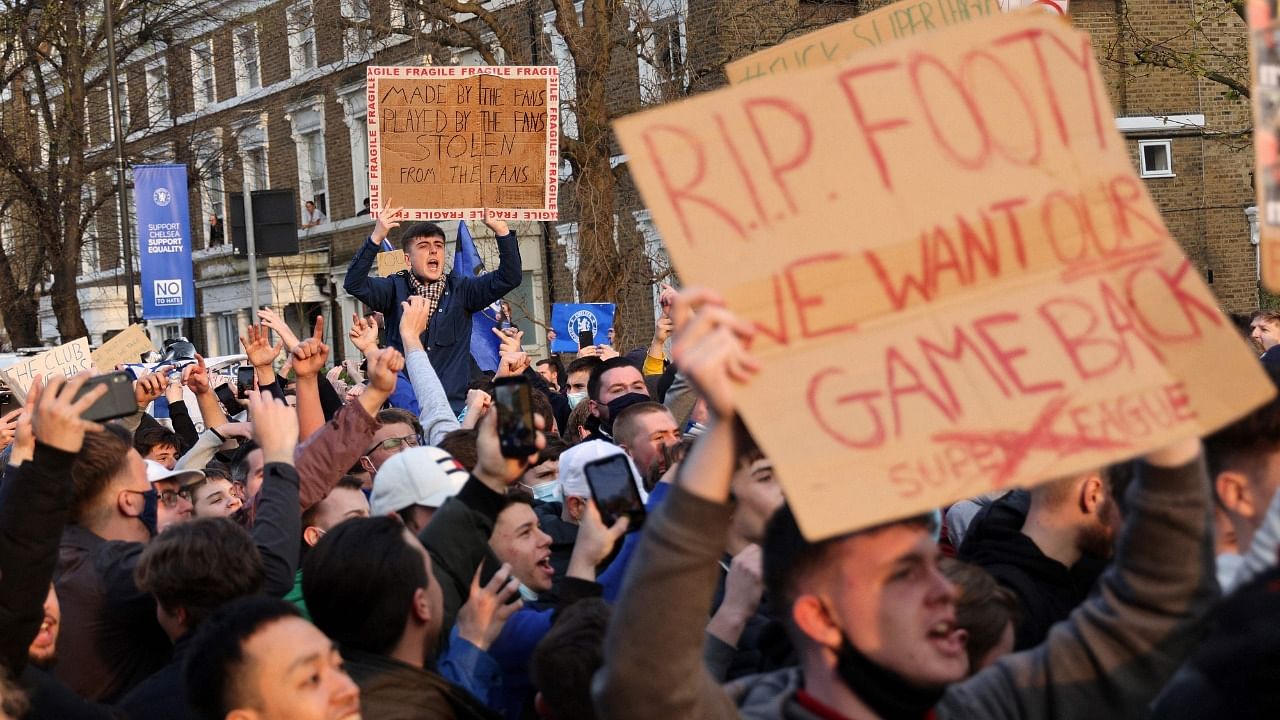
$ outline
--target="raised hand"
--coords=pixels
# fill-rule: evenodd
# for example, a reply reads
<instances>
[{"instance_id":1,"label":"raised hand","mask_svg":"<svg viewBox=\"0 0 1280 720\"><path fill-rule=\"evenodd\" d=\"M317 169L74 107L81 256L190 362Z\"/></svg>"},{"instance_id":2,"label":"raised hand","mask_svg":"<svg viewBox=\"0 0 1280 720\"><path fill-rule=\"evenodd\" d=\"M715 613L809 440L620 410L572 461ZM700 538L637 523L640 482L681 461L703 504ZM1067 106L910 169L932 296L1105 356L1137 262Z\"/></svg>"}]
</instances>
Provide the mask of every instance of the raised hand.
<instances>
[{"instance_id":1,"label":"raised hand","mask_svg":"<svg viewBox=\"0 0 1280 720\"><path fill-rule=\"evenodd\" d=\"M392 229L399 227L400 223L399 221L403 208L390 206L393 201L389 196L386 205L379 212L374 230L371 235L371 238L374 243L379 244L387 237Z\"/></svg>"},{"instance_id":2,"label":"raised hand","mask_svg":"<svg viewBox=\"0 0 1280 720\"><path fill-rule=\"evenodd\" d=\"M360 317L358 313L353 313L352 320L352 328L349 333L349 338L359 351L367 357L373 352L377 350L378 340L378 327L375 317L371 315L367 319Z\"/></svg>"},{"instance_id":3,"label":"raised hand","mask_svg":"<svg viewBox=\"0 0 1280 720\"><path fill-rule=\"evenodd\" d=\"M274 397L268 392L251 390L247 392L250 415L253 425L253 439L262 450L264 463L281 462L292 464L297 441L298 429L298 420L295 411L286 404Z\"/></svg>"},{"instance_id":4,"label":"raised hand","mask_svg":"<svg viewBox=\"0 0 1280 720\"><path fill-rule=\"evenodd\" d=\"M152 372L139 377L134 383L135 397L139 410L144 408L164 393L168 385L168 372L173 368L169 365L160 365Z\"/></svg>"},{"instance_id":5,"label":"raised hand","mask_svg":"<svg viewBox=\"0 0 1280 720\"><path fill-rule=\"evenodd\" d=\"M186 369L184 368L183 372L175 375L171 374L167 379L167 383L164 392L167 402L171 403L183 401L184 397L182 378Z\"/></svg>"},{"instance_id":6,"label":"raised hand","mask_svg":"<svg viewBox=\"0 0 1280 720\"><path fill-rule=\"evenodd\" d=\"M522 374L526 368L530 367L530 359L527 353L520 351L511 352L503 351L500 356L500 362L494 377L503 377L516 376Z\"/></svg>"},{"instance_id":7,"label":"raised hand","mask_svg":"<svg viewBox=\"0 0 1280 720\"><path fill-rule=\"evenodd\" d=\"M196 363L185 367L182 374L182 383L198 396L212 391L210 380L204 358L200 354L196 354Z\"/></svg>"},{"instance_id":8,"label":"raised hand","mask_svg":"<svg viewBox=\"0 0 1280 720\"><path fill-rule=\"evenodd\" d=\"M368 381L371 388L380 392L390 394L395 388L397 376L404 367L404 357L400 352L393 348L388 347L376 352L368 358Z\"/></svg>"},{"instance_id":9,"label":"raised hand","mask_svg":"<svg viewBox=\"0 0 1280 720\"><path fill-rule=\"evenodd\" d=\"M33 385L25 403L18 418L15 435L10 453L9 464L16 467L34 458L35 439L32 421L39 395L36 391L36 385Z\"/></svg>"},{"instance_id":10,"label":"raised hand","mask_svg":"<svg viewBox=\"0 0 1280 720\"><path fill-rule=\"evenodd\" d=\"M250 363L256 367L272 367L274 362L283 349L283 342L272 345L270 341L268 328L264 325L256 325L250 324L247 329L247 337L241 336L240 341Z\"/></svg>"},{"instance_id":11,"label":"raised hand","mask_svg":"<svg viewBox=\"0 0 1280 720\"><path fill-rule=\"evenodd\" d=\"M413 295L408 300L401 303L402 309L399 330L403 342L406 349L422 349L421 336L428 328L430 320L430 308L426 299L418 295Z\"/></svg>"},{"instance_id":12,"label":"raised hand","mask_svg":"<svg viewBox=\"0 0 1280 720\"><path fill-rule=\"evenodd\" d=\"M281 338L286 352L291 352L299 344L300 340L284 320L270 308L263 308L257 311L258 317L262 324L274 330Z\"/></svg>"},{"instance_id":13,"label":"raised hand","mask_svg":"<svg viewBox=\"0 0 1280 720\"><path fill-rule=\"evenodd\" d=\"M9 445L14 439L16 435L19 418L23 411L23 408L18 408L0 417L0 447Z\"/></svg>"},{"instance_id":14,"label":"raised hand","mask_svg":"<svg viewBox=\"0 0 1280 720\"><path fill-rule=\"evenodd\" d=\"M481 567L474 574L468 599L459 610L456 621L460 637L470 642L482 651L486 651L498 636L508 618L523 606L521 600L507 602L518 591L519 583L511 575L511 565L504 563L485 586L480 585Z\"/></svg>"},{"instance_id":15,"label":"raised hand","mask_svg":"<svg viewBox=\"0 0 1280 720\"><path fill-rule=\"evenodd\" d=\"M521 352L523 345L522 339L525 332L516 328L504 330L495 327L490 330L499 338L500 342L499 353L512 353Z\"/></svg>"},{"instance_id":16,"label":"raised hand","mask_svg":"<svg viewBox=\"0 0 1280 720\"><path fill-rule=\"evenodd\" d=\"M591 581L595 581L595 570L612 552L617 542L625 535L631 519L625 516L619 517L612 526L605 526L594 501L588 501L580 520L578 534L574 544L567 575L573 577Z\"/></svg>"},{"instance_id":17,"label":"raised hand","mask_svg":"<svg viewBox=\"0 0 1280 720\"><path fill-rule=\"evenodd\" d=\"M82 419L81 415L108 391L105 385L94 387L77 400L76 395L91 376L91 371L83 371L68 380L61 376L54 376L43 388L38 375L30 392L39 394L34 405L32 424L35 439L41 443L69 453L77 453L81 449L85 433L102 431L103 425Z\"/></svg>"},{"instance_id":18,"label":"raised hand","mask_svg":"<svg viewBox=\"0 0 1280 720\"><path fill-rule=\"evenodd\" d=\"M672 349L672 357L706 402L709 410L722 419L733 417L735 385L745 382L759 370L759 364L746 348L746 344L754 334L754 328L725 308L719 295L708 289L694 289L681 294L674 307L675 339Z\"/></svg>"},{"instance_id":19,"label":"raised hand","mask_svg":"<svg viewBox=\"0 0 1280 720\"><path fill-rule=\"evenodd\" d=\"M664 344L670 336L674 327L674 322L670 317L663 315L658 318L655 325L655 333L653 339L653 345L659 345Z\"/></svg>"},{"instance_id":20,"label":"raised hand","mask_svg":"<svg viewBox=\"0 0 1280 720\"><path fill-rule=\"evenodd\" d=\"M313 334L309 339L296 345L292 352L292 366L298 378L318 376L327 361L330 349L323 341L324 333L324 316L317 316L315 323Z\"/></svg>"},{"instance_id":21,"label":"raised hand","mask_svg":"<svg viewBox=\"0 0 1280 720\"><path fill-rule=\"evenodd\" d=\"M509 234L509 227L506 221L499 219L493 215L492 211L486 207L483 211L483 220L485 225L493 231L496 237L503 237Z\"/></svg>"},{"instance_id":22,"label":"raised hand","mask_svg":"<svg viewBox=\"0 0 1280 720\"><path fill-rule=\"evenodd\" d=\"M528 467L536 463L538 453L522 458L510 458L502 454L497 431L497 412L487 412L478 425L477 450L477 463L473 474L489 488L504 495L508 487L518 481ZM542 416L535 413L536 440L534 445L539 451L546 446L546 440L542 430L546 427Z\"/></svg>"},{"instance_id":23,"label":"raised hand","mask_svg":"<svg viewBox=\"0 0 1280 720\"><path fill-rule=\"evenodd\" d=\"M664 317L671 317L671 310L679 296L679 291L675 290L669 283L661 283L660 288L659 301L661 308L661 315Z\"/></svg>"}]
</instances>

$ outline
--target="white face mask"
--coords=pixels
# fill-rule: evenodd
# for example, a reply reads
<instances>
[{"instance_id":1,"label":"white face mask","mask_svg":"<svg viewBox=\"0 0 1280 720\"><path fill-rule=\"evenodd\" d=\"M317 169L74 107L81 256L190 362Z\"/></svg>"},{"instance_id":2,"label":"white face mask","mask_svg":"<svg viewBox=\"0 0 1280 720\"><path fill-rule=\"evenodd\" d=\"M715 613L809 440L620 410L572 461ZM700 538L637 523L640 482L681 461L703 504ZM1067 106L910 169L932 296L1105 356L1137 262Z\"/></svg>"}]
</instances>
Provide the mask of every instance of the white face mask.
<instances>
[{"instance_id":1,"label":"white face mask","mask_svg":"<svg viewBox=\"0 0 1280 720\"><path fill-rule=\"evenodd\" d=\"M538 600L539 594L522 583L519 583L518 590L519 594L524 602L535 602Z\"/></svg>"},{"instance_id":2,"label":"white face mask","mask_svg":"<svg viewBox=\"0 0 1280 720\"><path fill-rule=\"evenodd\" d=\"M588 396L586 392L582 392L580 393L571 393L567 394L567 399L572 410L575 407Z\"/></svg>"},{"instance_id":3,"label":"white face mask","mask_svg":"<svg viewBox=\"0 0 1280 720\"><path fill-rule=\"evenodd\" d=\"M521 483L521 485L527 489L536 501L547 503L560 501L562 499L560 483L557 481L553 481L530 487Z\"/></svg>"}]
</instances>

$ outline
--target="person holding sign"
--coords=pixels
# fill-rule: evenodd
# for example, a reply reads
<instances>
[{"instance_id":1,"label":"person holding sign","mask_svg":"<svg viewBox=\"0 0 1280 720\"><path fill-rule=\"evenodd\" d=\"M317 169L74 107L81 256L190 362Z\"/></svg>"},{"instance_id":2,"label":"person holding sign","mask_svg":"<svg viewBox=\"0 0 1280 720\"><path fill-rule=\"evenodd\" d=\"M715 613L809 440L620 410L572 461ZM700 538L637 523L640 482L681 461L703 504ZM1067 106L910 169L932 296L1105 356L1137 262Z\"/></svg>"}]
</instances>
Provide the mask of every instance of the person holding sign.
<instances>
[{"instance_id":1,"label":"person holding sign","mask_svg":"<svg viewBox=\"0 0 1280 720\"><path fill-rule=\"evenodd\" d=\"M345 291L386 316L386 327L398 328L402 303L414 295L424 297L429 305L428 326L422 337L431 364L438 374L454 413L464 408L472 364L470 353L472 315L490 305L518 286L522 278L522 264L516 235L505 222L484 211L484 223L496 234L500 266L494 271L471 277L452 272L445 274L446 244L444 231L433 222L414 223L401 233L401 245L409 268L387 278L370 278L369 274L384 241L392 229L400 226L402 208L388 207L380 212L373 232L351 260L344 283ZM388 343L403 352L402 340L392 332ZM408 380L404 377L402 385L409 388Z\"/></svg>"},{"instance_id":2,"label":"person holding sign","mask_svg":"<svg viewBox=\"0 0 1280 720\"><path fill-rule=\"evenodd\" d=\"M606 638L605 663L593 687L597 713L616 720L659 717L686 718L957 718L1138 717L1192 650L1217 595L1211 556L1212 525L1207 476L1198 441L1191 437L1147 454L1128 496L1130 510L1114 562L1100 580L1101 589L1034 649L999 659L995 666L968 679L965 633L956 623L957 588L941 573L930 515L899 519L811 543L801 534L791 509L784 505L769 522L763 544L765 587L784 617L801 665L721 687L703 664L704 631L732 513L731 480L739 437L737 397L761 367L745 349L756 329L724 308L718 295L694 289L678 300L673 357L709 405L710 425L686 459L666 501L648 517ZM858 468L849 466L846 481L857 482Z\"/></svg>"}]
</instances>

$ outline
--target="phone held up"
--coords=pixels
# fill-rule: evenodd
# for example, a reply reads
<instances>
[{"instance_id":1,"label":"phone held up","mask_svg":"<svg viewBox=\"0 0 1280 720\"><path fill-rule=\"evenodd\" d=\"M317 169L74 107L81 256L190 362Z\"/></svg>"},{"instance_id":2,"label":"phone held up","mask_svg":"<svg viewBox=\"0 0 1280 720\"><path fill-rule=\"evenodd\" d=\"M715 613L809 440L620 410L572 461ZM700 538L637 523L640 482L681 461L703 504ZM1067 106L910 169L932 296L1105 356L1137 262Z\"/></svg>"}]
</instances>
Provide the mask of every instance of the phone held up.
<instances>
[{"instance_id":1,"label":"phone held up","mask_svg":"<svg viewBox=\"0 0 1280 720\"><path fill-rule=\"evenodd\" d=\"M498 378L494 380L494 403L497 409L497 428L501 452L504 457L521 458L537 453L536 440L536 428L532 407L531 388L527 380L521 376Z\"/></svg>"},{"instance_id":2,"label":"phone held up","mask_svg":"<svg viewBox=\"0 0 1280 720\"><path fill-rule=\"evenodd\" d=\"M593 500L605 524L610 527L622 516L630 517L628 532L633 532L641 527L645 518L645 511L631 463L626 455L620 453L586 463L584 472Z\"/></svg>"},{"instance_id":3,"label":"phone held up","mask_svg":"<svg viewBox=\"0 0 1280 720\"><path fill-rule=\"evenodd\" d=\"M581 330L578 334L578 342L580 349L594 345L594 337L590 330Z\"/></svg>"},{"instance_id":4,"label":"phone held up","mask_svg":"<svg viewBox=\"0 0 1280 720\"><path fill-rule=\"evenodd\" d=\"M138 410L133 378L128 371L118 371L95 376L88 379L76 395L77 400L97 386L104 385L108 388L106 393L93 403L82 415L83 419L98 422L102 422L132 415Z\"/></svg>"}]
</instances>

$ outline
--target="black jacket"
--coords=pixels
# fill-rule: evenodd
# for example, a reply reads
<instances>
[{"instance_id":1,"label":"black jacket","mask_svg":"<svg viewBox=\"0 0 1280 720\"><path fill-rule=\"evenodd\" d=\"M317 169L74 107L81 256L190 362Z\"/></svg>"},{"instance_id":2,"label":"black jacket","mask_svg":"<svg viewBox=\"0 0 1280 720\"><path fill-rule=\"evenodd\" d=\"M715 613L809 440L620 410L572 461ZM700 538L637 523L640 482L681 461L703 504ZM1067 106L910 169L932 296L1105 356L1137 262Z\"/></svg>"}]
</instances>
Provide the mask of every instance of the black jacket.
<instances>
[{"instance_id":1,"label":"black jacket","mask_svg":"<svg viewBox=\"0 0 1280 720\"><path fill-rule=\"evenodd\" d=\"M386 657L344 647L341 651L348 672L359 687L362 717L373 720L497 720L498 714L484 706L465 690L451 684L435 673Z\"/></svg>"},{"instance_id":2,"label":"black jacket","mask_svg":"<svg viewBox=\"0 0 1280 720\"><path fill-rule=\"evenodd\" d=\"M131 718L165 718L169 720L184 720L195 717L188 704L188 693L185 680L184 666L195 632L187 632L174 643L172 660L166 665L128 693L116 706Z\"/></svg>"},{"instance_id":3,"label":"black jacket","mask_svg":"<svg viewBox=\"0 0 1280 720\"><path fill-rule=\"evenodd\" d=\"M1023 650L1041 644L1053 624L1066 619L1070 612L1087 597L1104 564L1086 559L1071 569L1046 556L1022 530L1029 507L1029 494L1024 491L1014 491L1000 498L985 508L974 518L958 552L958 559L983 567L1003 586L1013 591L1020 601L1023 617L1015 633L1015 650Z\"/></svg>"},{"instance_id":4,"label":"black jacket","mask_svg":"<svg viewBox=\"0 0 1280 720\"><path fill-rule=\"evenodd\" d=\"M55 676L83 697L100 702L114 702L170 661L172 646L156 620L154 598L136 587L133 575L145 544L134 542L107 541L82 526L66 526L59 549L56 585L63 616L57 651L61 661L54 667ZM264 592L280 598L292 589L301 536L297 473L292 465L271 462L264 467L264 480L251 533L261 554L266 572Z\"/></svg>"}]
</instances>

